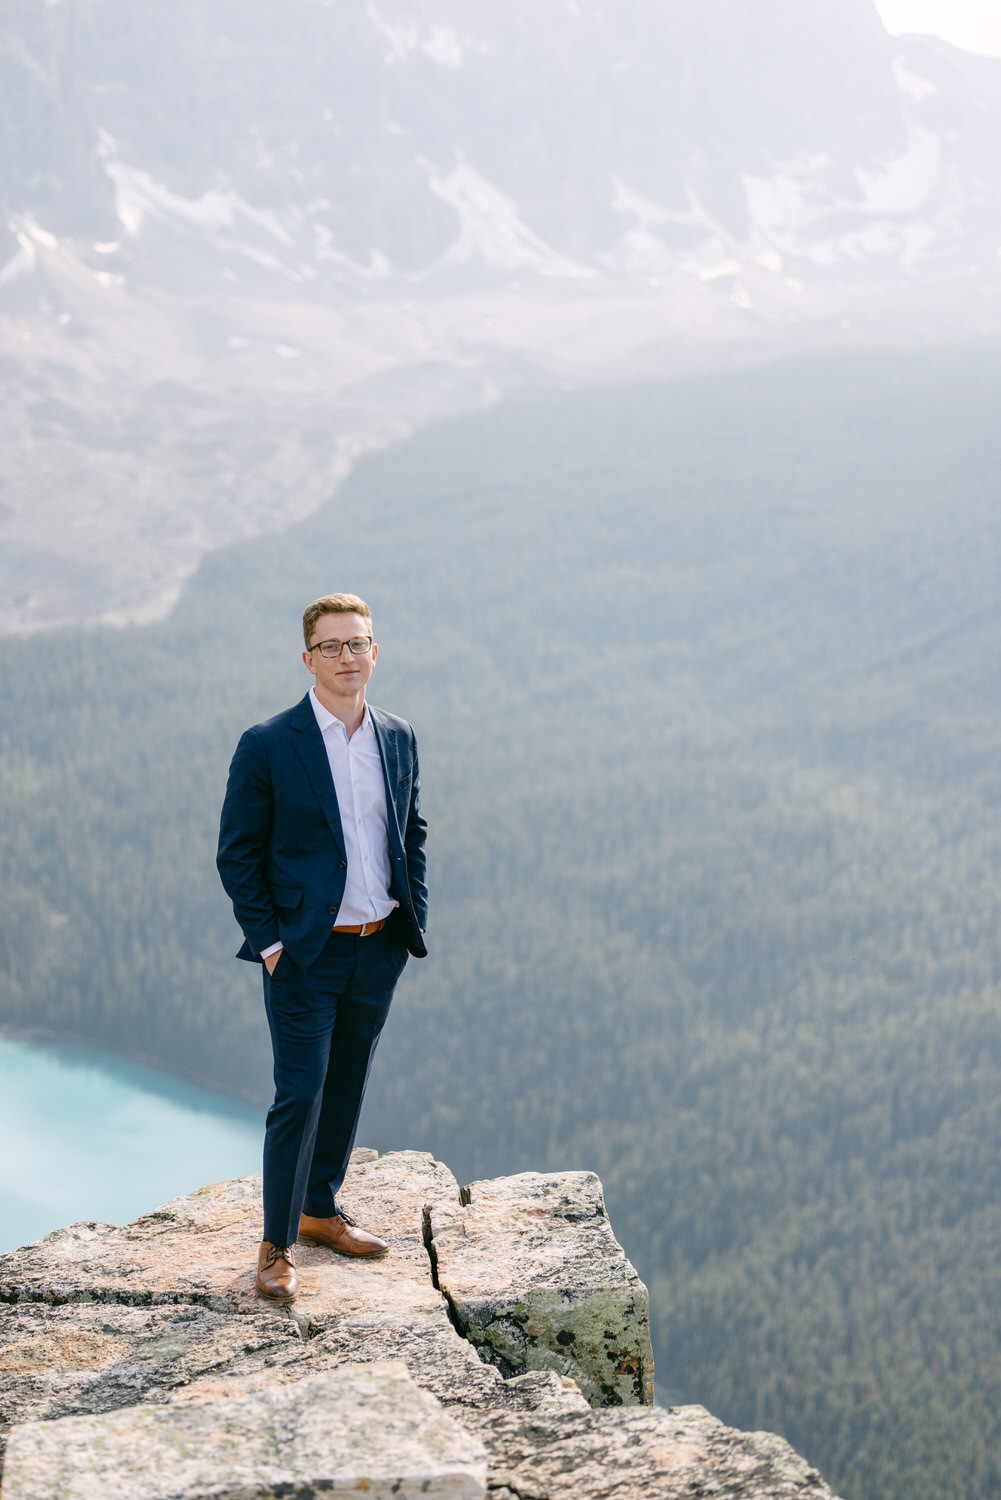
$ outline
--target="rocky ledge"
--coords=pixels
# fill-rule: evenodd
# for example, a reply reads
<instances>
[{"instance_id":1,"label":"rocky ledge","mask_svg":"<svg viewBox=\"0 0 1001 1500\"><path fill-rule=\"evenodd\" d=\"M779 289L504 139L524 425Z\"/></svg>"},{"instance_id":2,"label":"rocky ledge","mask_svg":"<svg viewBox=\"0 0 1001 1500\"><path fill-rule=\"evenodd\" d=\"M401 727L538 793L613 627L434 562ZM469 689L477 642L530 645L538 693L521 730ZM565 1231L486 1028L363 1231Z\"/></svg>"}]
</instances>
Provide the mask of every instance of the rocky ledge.
<instances>
[{"instance_id":1,"label":"rocky ledge","mask_svg":"<svg viewBox=\"0 0 1001 1500\"><path fill-rule=\"evenodd\" d=\"M700 1407L655 1408L646 1290L613 1236L598 1179L590 1173L526 1174L460 1188L449 1170L424 1153L357 1150L343 1196L362 1223L391 1239L391 1255L380 1262L351 1261L318 1247L299 1246L300 1298L284 1310L258 1298L253 1278L260 1221L260 1180L252 1177L206 1187L123 1226L77 1223L0 1259L0 1434L3 1500L307 1500L322 1494L461 1500L681 1500L835 1500L821 1478L778 1437L728 1429Z\"/></svg>"}]
</instances>

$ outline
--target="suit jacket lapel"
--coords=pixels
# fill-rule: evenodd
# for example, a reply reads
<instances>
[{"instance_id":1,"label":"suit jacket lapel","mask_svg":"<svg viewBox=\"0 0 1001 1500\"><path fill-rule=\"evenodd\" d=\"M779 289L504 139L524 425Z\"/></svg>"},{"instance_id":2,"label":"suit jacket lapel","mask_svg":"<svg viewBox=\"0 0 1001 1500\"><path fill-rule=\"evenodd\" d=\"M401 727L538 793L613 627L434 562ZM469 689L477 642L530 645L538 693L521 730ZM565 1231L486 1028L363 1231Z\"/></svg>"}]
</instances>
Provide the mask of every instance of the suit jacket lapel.
<instances>
[{"instance_id":1,"label":"suit jacket lapel","mask_svg":"<svg viewBox=\"0 0 1001 1500\"><path fill-rule=\"evenodd\" d=\"M346 859L344 839L339 811L330 765L320 729L307 693L294 710L289 722L293 747L302 764L310 784L342 855Z\"/></svg>"},{"instance_id":2,"label":"suit jacket lapel","mask_svg":"<svg viewBox=\"0 0 1001 1500\"><path fill-rule=\"evenodd\" d=\"M370 712L382 763L386 794L387 816L391 847L402 848L402 837L396 798L399 778L399 758L396 735L390 732L382 721L380 711L369 706Z\"/></svg>"}]
</instances>

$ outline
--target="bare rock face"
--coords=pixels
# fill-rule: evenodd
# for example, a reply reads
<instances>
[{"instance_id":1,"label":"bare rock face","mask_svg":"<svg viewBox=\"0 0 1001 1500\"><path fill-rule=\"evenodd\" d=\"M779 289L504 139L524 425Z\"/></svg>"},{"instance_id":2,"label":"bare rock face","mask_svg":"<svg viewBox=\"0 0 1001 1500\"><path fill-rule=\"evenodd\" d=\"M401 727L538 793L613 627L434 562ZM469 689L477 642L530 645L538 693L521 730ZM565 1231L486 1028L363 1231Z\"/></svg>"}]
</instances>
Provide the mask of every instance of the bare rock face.
<instances>
[{"instance_id":1,"label":"bare rock face","mask_svg":"<svg viewBox=\"0 0 1001 1500\"><path fill-rule=\"evenodd\" d=\"M463 1191L464 1206L440 1205L431 1210L432 1247L440 1287L450 1302L459 1328L482 1354L509 1375L546 1368L573 1377L590 1403L597 1406L648 1404L653 1401L653 1371L647 1290L615 1239L605 1209L600 1181L593 1173L569 1172L556 1174L525 1173L515 1177L475 1183Z\"/></svg>"},{"instance_id":2,"label":"bare rock face","mask_svg":"<svg viewBox=\"0 0 1001 1500\"><path fill-rule=\"evenodd\" d=\"M347 1367L251 1395L219 1399L188 1408L135 1406L112 1414L24 1424L14 1431L8 1453L4 1500L144 1500L172 1500L179 1495L226 1500L266 1500L282 1495L322 1492L365 1494L371 1500L414 1500L427 1496L451 1500L479 1500L485 1493L486 1459L482 1445L463 1431L432 1397L419 1390L400 1363L381 1362L362 1367Z\"/></svg>"},{"instance_id":3,"label":"bare rock face","mask_svg":"<svg viewBox=\"0 0 1001 1500\"><path fill-rule=\"evenodd\" d=\"M381 1261L350 1260L321 1247L298 1246L301 1295L288 1309L258 1299L252 1278L260 1232L260 1181L252 1177L202 1188L126 1225L77 1224L0 1258L0 1448L6 1437L2 1499L215 1500L329 1492L477 1497L489 1490L492 1500L677 1500L701 1493L730 1500L834 1500L824 1483L780 1438L732 1431L698 1407L654 1408L646 1290L613 1237L598 1179L589 1173L529 1174L460 1188L450 1171L425 1153L358 1151L354 1155L343 1198L362 1223L390 1239L391 1254Z\"/></svg>"},{"instance_id":4,"label":"bare rock face","mask_svg":"<svg viewBox=\"0 0 1001 1500\"><path fill-rule=\"evenodd\" d=\"M304 1347L295 1323L275 1313L252 1320L234 1319L191 1304L145 1308L97 1303L56 1307L40 1303L0 1306L0 1408L5 1424L108 1411L138 1403L163 1403L192 1390L225 1392L236 1381L242 1390L276 1382L290 1366L295 1371L302 1364Z\"/></svg>"},{"instance_id":5,"label":"bare rock face","mask_svg":"<svg viewBox=\"0 0 1001 1500\"><path fill-rule=\"evenodd\" d=\"M490 1461L491 1500L579 1500L684 1500L703 1495L723 1500L834 1500L818 1474L783 1441L771 1433L744 1434L726 1427L701 1407L591 1409L575 1391L566 1389L554 1374L530 1374L506 1382L497 1400L464 1423L483 1439Z\"/></svg>"},{"instance_id":6,"label":"bare rock face","mask_svg":"<svg viewBox=\"0 0 1001 1500\"><path fill-rule=\"evenodd\" d=\"M32 1301L60 1304L91 1301L142 1306L192 1302L222 1311L253 1310L255 1303L253 1276L259 1229L260 1178L255 1176L209 1186L167 1204L120 1228L103 1223L83 1222L57 1230L24 1249L0 1258L0 1298L7 1302Z\"/></svg>"},{"instance_id":7,"label":"bare rock face","mask_svg":"<svg viewBox=\"0 0 1001 1500\"><path fill-rule=\"evenodd\" d=\"M257 1297L254 1280L261 1212L259 1175L198 1189L124 1226L73 1224L0 1259L0 1389L4 1388L7 1359L15 1361L25 1377L8 1383L11 1406L2 1423L127 1404L253 1390L356 1360L402 1359L439 1400L479 1400L501 1379L452 1328L447 1304L433 1284L423 1231L427 1206L439 1200L459 1202L459 1186L449 1170L424 1153L398 1152L379 1158L369 1150L355 1151L345 1194L362 1222L391 1239L393 1253L384 1261L353 1260L304 1243L296 1249L302 1292L293 1307L281 1310ZM41 1349L55 1350L72 1343L76 1330L81 1368L44 1366L27 1372Z\"/></svg>"}]
</instances>

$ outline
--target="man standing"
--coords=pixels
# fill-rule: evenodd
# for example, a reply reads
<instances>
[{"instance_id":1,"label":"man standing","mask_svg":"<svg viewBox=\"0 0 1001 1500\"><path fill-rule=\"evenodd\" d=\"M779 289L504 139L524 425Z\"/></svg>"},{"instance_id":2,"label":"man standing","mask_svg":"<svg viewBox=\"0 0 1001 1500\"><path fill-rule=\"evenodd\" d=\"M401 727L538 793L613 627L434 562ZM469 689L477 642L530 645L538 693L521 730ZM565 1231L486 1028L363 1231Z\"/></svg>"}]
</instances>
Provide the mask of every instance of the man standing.
<instances>
[{"instance_id":1,"label":"man standing","mask_svg":"<svg viewBox=\"0 0 1001 1500\"><path fill-rule=\"evenodd\" d=\"M262 963L266 1011L273 1045L275 1096L267 1117L263 1162L264 1234L256 1273L259 1292L275 1302L292 1302L297 1292L294 1246L300 1234L348 1255L379 1256L389 1249L385 1241L359 1228L335 1200L346 1172L374 1050L408 955L426 956L425 820L420 816L418 763L414 732L408 723L366 703L366 689L378 656L368 605L354 594L334 594L316 599L303 614L304 662L315 681L306 696L292 708L245 731L233 756L222 814L217 865L246 940L238 957Z\"/></svg>"}]
</instances>

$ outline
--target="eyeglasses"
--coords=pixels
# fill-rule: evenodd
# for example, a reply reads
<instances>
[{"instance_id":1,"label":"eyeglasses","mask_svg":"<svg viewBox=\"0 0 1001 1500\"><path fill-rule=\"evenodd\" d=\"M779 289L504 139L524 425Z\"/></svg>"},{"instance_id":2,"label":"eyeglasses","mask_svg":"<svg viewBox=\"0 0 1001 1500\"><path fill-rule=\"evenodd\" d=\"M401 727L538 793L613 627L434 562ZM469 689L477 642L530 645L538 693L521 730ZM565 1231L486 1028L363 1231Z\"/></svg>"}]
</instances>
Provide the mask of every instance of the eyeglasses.
<instances>
[{"instance_id":1,"label":"eyeglasses","mask_svg":"<svg viewBox=\"0 0 1001 1500\"><path fill-rule=\"evenodd\" d=\"M346 644L352 655L358 656L366 654L370 651L374 640L371 636L357 636L345 642L333 639L315 643L307 649L311 652L316 650L326 659L339 659Z\"/></svg>"}]
</instances>

